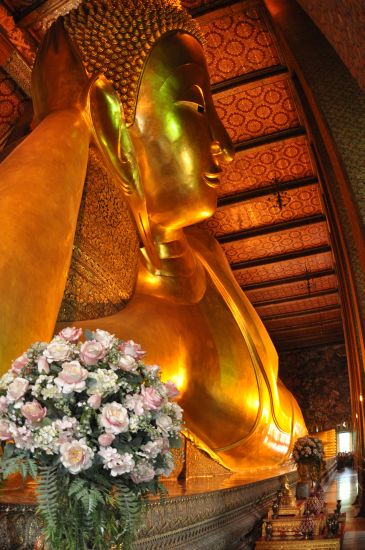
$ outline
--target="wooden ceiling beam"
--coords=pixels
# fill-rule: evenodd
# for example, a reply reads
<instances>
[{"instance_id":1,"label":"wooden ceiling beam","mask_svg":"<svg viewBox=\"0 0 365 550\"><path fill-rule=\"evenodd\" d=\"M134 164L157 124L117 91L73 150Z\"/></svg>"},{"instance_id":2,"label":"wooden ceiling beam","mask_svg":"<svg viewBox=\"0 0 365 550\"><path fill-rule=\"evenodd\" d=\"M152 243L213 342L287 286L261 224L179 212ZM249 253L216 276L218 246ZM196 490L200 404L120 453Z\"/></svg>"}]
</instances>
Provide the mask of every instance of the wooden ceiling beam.
<instances>
[{"instance_id":1,"label":"wooden ceiling beam","mask_svg":"<svg viewBox=\"0 0 365 550\"><path fill-rule=\"evenodd\" d=\"M195 18L210 12L238 3L246 3L250 6L260 4L259 0L255 0L253 3L253 0L217 0L214 2L210 2L210 4L201 6L196 8L189 9L190 14Z\"/></svg>"},{"instance_id":2,"label":"wooden ceiling beam","mask_svg":"<svg viewBox=\"0 0 365 550\"><path fill-rule=\"evenodd\" d=\"M281 304L299 301L306 300L323 296L328 296L338 294L338 288L330 288L323 290L317 292L301 294L288 297L283 297L269 300L257 301L251 300L251 302L255 308L264 307L264 306Z\"/></svg>"},{"instance_id":3,"label":"wooden ceiling beam","mask_svg":"<svg viewBox=\"0 0 365 550\"><path fill-rule=\"evenodd\" d=\"M301 324L292 324L288 326L272 327L274 328L266 327L270 334L279 333L289 331L302 330L305 332L308 328L332 325L337 325L342 328L342 322L341 317L333 319L325 319L322 321L317 321L309 323Z\"/></svg>"},{"instance_id":4,"label":"wooden ceiling beam","mask_svg":"<svg viewBox=\"0 0 365 550\"><path fill-rule=\"evenodd\" d=\"M279 286L283 286L299 282L305 282L327 276L331 276L335 275L335 269L326 269L326 270L314 272L308 272L307 274L303 274L295 276L291 276L283 278L264 281L256 283L252 283L247 285L241 285L242 290L246 292L253 290L260 290L264 288L267 288Z\"/></svg>"},{"instance_id":5,"label":"wooden ceiling beam","mask_svg":"<svg viewBox=\"0 0 365 550\"><path fill-rule=\"evenodd\" d=\"M238 241L258 236L261 236L286 230L307 226L326 221L325 215L321 214L316 214L314 215L275 224L271 224L251 229L243 230L238 232L217 236L216 239L222 244Z\"/></svg>"},{"instance_id":6,"label":"wooden ceiling beam","mask_svg":"<svg viewBox=\"0 0 365 550\"><path fill-rule=\"evenodd\" d=\"M332 304L330 305L324 306L317 308L313 308L305 310L299 310L294 312L282 313L275 314L266 316L260 316L263 322L276 319L283 319L295 317L300 317L313 314L324 313L330 311L340 310L340 304Z\"/></svg>"},{"instance_id":7,"label":"wooden ceiling beam","mask_svg":"<svg viewBox=\"0 0 365 550\"><path fill-rule=\"evenodd\" d=\"M288 69L284 65L278 64L280 65L275 65L240 75L236 77L219 82L211 86L211 90L213 95L224 91L230 90L243 85L248 84L284 74L288 74Z\"/></svg>"},{"instance_id":8,"label":"wooden ceiling beam","mask_svg":"<svg viewBox=\"0 0 365 550\"><path fill-rule=\"evenodd\" d=\"M274 185L267 185L267 186L245 191L232 195L223 196L218 199L218 208L238 203L242 203L246 201L251 200L273 194L279 191L282 192L305 187L309 185L319 184L317 177L311 176L293 180L280 182Z\"/></svg>"},{"instance_id":9,"label":"wooden ceiling beam","mask_svg":"<svg viewBox=\"0 0 365 550\"><path fill-rule=\"evenodd\" d=\"M306 135L306 130L301 126L296 126L298 127L290 128L265 135L262 135L245 141L234 143L235 151L239 152L266 145L270 145L284 140L305 135Z\"/></svg>"},{"instance_id":10,"label":"wooden ceiling beam","mask_svg":"<svg viewBox=\"0 0 365 550\"><path fill-rule=\"evenodd\" d=\"M244 269L266 265L269 265L274 263L308 257L315 255L326 253L331 251L330 245L324 245L305 249L298 251L293 251L281 254L271 256L267 256L262 258L258 258L230 264L231 270L237 270Z\"/></svg>"}]
</instances>

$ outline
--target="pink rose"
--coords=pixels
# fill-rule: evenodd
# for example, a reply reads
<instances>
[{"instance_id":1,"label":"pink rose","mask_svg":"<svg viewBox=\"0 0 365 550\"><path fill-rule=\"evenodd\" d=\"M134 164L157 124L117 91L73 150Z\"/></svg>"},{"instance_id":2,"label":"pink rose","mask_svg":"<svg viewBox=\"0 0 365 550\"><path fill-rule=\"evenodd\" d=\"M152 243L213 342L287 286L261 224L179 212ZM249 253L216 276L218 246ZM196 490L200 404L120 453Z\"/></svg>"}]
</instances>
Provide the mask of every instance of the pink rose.
<instances>
[{"instance_id":1,"label":"pink rose","mask_svg":"<svg viewBox=\"0 0 365 550\"><path fill-rule=\"evenodd\" d=\"M29 402L22 406L21 411L24 417L28 420L33 423L38 422L43 419L47 412L47 408L45 407L43 408L39 402L34 400Z\"/></svg>"},{"instance_id":2,"label":"pink rose","mask_svg":"<svg viewBox=\"0 0 365 550\"><path fill-rule=\"evenodd\" d=\"M18 377L8 386L7 397L8 401L12 402L17 401L23 397L27 391L29 386L29 381L23 378L19 377Z\"/></svg>"},{"instance_id":3,"label":"pink rose","mask_svg":"<svg viewBox=\"0 0 365 550\"><path fill-rule=\"evenodd\" d=\"M61 444L60 449L60 455L61 461L66 469L70 471L73 474L77 474L81 471L85 470L92 466L92 461L94 454L91 448L87 446L84 440L71 440L73 441Z\"/></svg>"},{"instance_id":4,"label":"pink rose","mask_svg":"<svg viewBox=\"0 0 365 550\"><path fill-rule=\"evenodd\" d=\"M78 342L79 339L82 335L82 330L81 328L71 327L66 327L59 332L58 336L69 342L74 343Z\"/></svg>"},{"instance_id":5,"label":"pink rose","mask_svg":"<svg viewBox=\"0 0 365 550\"><path fill-rule=\"evenodd\" d=\"M173 382L169 380L165 384L166 394L168 398L173 398L178 396L179 395L179 391L176 386Z\"/></svg>"},{"instance_id":6,"label":"pink rose","mask_svg":"<svg viewBox=\"0 0 365 550\"><path fill-rule=\"evenodd\" d=\"M94 409L98 409L100 407L101 403L101 395L99 394L93 394L95 395L90 396L86 403L90 404L88 405Z\"/></svg>"},{"instance_id":7,"label":"pink rose","mask_svg":"<svg viewBox=\"0 0 365 550\"><path fill-rule=\"evenodd\" d=\"M129 355L136 359L142 358L146 353L146 352L142 350L140 345L136 343L132 340L129 340L119 345L119 349L126 355Z\"/></svg>"},{"instance_id":8,"label":"pink rose","mask_svg":"<svg viewBox=\"0 0 365 550\"><path fill-rule=\"evenodd\" d=\"M68 363L63 363L62 367L62 371L60 372L55 380L55 383L64 394L68 394L74 391L78 393L82 391L86 388L86 383L85 381L88 375L88 371L84 368L83 368L79 362L75 360Z\"/></svg>"},{"instance_id":9,"label":"pink rose","mask_svg":"<svg viewBox=\"0 0 365 550\"><path fill-rule=\"evenodd\" d=\"M143 403L145 408L148 410L158 410L161 406L163 399L157 392L154 388L150 387L142 386L141 391L141 395L143 399Z\"/></svg>"},{"instance_id":10,"label":"pink rose","mask_svg":"<svg viewBox=\"0 0 365 550\"><path fill-rule=\"evenodd\" d=\"M25 365L29 364L29 359L25 353L14 360L12 364L11 371L18 375L21 371Z\"/></svg>"},{"instance_id":11,"label":"pink rose","mask_svg":"<svg viewBox=\"0 0 365 550\"><path fill-rule=\"evenodd\" d=\"M100 360L104 358L106 354L106 351L102 343L94 340L92 341L87 341L82 344L80 351L80 359L87 365L95 365Z\"/></svg>"},{"instance_id":12,"label":"pink rose","mask_svg":"<svg viewBox=\"0 0 365 550\"><path fill-rule=\"evenodd\" d=\"M12 434L10 430L11 425L8 420L3 419L1 420L0 421L0 440L3 440L1 441L12 439Z\"/></svg>"},{"instance_id":13,"label":"pink rose","mask_svg":"<svg viewBox=\"0 0 365 550\"><path fill-rule=\"evenodd\" d=\"M9 403L5 396L1 396L0 399L0 412L4 412L3 413L7 412Z\"/></svg>"},{"instance_id":14,"label":"pink rose","mask_svg":"<svg viewBox=\"0 0 365 550\"><path fill-rule=\"evenodd\" d=\"M45 372L44 373L48 374L50 370L48 361L47 361L46 357L42 356L38 359L37 364L38 372L41 373Z\"/></svg>"},{"instance_id":15,"label":"pink rose","mask_svg":"<svg viewBox=\"0 0 365 550\"><path fill-rule=\"evenodd\" d=\"M111 444L115 438L115 436L111 433L103 433L98 437L98 441L101 446L106 447L110 445L112 445Z\"/></svg>"},{"instance_id":16,"label":"pink rose","mask_svg":"<svg viewBox=\"0 0 365 550\"><path fill-rule=\"evenodd\" d=\"M127 409L126 409L120 404L116 402L111 403L107 404L102 408L102 412L100 418L100 423L105 429L107 433L117 434L128 431L129 422Z\"/></svg>"}]
</instances>

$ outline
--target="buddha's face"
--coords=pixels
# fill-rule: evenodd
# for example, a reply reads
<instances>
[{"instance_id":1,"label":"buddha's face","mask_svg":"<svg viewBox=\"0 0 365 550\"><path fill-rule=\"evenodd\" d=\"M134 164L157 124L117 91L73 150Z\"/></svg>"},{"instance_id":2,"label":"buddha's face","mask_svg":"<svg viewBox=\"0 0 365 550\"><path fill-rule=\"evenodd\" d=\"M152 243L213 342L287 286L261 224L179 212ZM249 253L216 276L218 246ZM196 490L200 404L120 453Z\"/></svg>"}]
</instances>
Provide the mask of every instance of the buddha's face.
<instances>
[{"instance_id":1,"label":"buddha's face","mask_svg":"<svg viewBox=\"0 0 365 550\"><path fill-rule=\"evenodd\" d=\"M216 208L217 192L222 163L231 161L233 157L233 147L227 133L217 115L211 96L208 72L202 47L196 39L185 33L177 33L164 36L153 49L146 64L141 81L136 110L135 121L129 130L136 152L150 220L163 228L176 229L190 225L211 216Z\"/></svg>"}]
</instances>

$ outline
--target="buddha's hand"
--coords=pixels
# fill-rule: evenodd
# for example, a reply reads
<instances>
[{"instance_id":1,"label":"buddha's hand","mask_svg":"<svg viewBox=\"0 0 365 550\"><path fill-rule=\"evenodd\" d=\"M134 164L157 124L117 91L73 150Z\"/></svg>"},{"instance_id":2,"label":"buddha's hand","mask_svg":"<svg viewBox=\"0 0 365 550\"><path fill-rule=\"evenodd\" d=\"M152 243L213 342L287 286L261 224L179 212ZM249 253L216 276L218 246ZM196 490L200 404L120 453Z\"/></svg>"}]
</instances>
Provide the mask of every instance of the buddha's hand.
<instances>
[{"instance_id":1,"label":"buddha's hand","mask_svg":"<svg viewBox=\"0 0 365 550\"><path fill-rule=\"evenodd\" d=\"M45 116L54 111L75 108L83 110L87 101L87 93L90 81L87 75L80 56L64 28L62 20L58 19L47 32L38 52L32 74L32 92L35 116L35 122L39 123Z\"/></svg>"}]
</instances>

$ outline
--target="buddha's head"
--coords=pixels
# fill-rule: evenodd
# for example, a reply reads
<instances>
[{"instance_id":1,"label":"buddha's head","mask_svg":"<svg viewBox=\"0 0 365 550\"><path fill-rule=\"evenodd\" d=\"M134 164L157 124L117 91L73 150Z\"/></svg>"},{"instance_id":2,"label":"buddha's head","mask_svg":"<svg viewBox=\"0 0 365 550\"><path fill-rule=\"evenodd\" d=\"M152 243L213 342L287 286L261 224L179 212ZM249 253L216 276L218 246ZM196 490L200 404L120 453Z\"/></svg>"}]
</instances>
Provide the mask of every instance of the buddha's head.
<instances>
[{"instance_id":1,"label":"buddha's head","mask_svg":"<svg viewBox=\"0 0 365 550\"><path fill-rule=\"evenodd\" d=\"M222 162L230 162L233 154L231 142L215 110L210 91L209 77L202 45L203 40L196 24L176 0L115 0L103 1L91 0L83 4L67 16L65 26L82 55L87 70L93 74L104 74L113 84L123 106L126 124L136 155L150 220L161 227L177 229L200 221L212 215L216 206L217 189Z\"/></svg>"}]
</instances>

